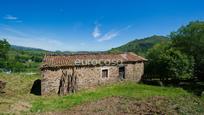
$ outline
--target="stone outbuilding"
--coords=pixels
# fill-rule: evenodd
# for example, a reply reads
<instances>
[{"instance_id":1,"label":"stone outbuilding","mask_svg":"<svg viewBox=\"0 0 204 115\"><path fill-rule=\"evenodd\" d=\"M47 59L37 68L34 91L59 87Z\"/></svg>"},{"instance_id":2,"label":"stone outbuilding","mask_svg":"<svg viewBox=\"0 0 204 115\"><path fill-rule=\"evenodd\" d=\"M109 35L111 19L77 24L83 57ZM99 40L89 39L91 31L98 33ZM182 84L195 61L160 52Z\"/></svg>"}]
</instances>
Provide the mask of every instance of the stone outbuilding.
<instances>
[{"instance_id":1,"label":"stone outbuilding","mask_svg":"<svg viewBox=\"0 0 204 115\"><path fill-rule=\"evenodd\" d=\"M144 71L144 62L146 59L133 53L130 52L126 53L120 53L115 54L105 53L78 54L64 55L46 55L43 60L41 68L42 75L41 86L41 94L43 95L58 94L62 95L74 92L81 89L94 87L98 85L117 82L121 80L129 80L137 82L140 81Z\"/></svg>"}]
</instances>

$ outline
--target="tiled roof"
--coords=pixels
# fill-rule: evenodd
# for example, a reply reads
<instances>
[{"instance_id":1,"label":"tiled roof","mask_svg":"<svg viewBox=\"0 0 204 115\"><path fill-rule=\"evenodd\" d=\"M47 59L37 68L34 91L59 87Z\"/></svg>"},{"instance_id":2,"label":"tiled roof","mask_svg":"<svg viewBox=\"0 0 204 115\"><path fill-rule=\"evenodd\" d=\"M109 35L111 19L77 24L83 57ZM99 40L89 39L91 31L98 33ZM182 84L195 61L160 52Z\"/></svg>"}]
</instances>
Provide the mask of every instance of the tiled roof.
<instances>
[{"instance_id":1,"label":"tiled roof","mask_svg":"<svg viewBox=\"0 0 204 115\"><path fill-rule=\"evenodd\" d=\"M87 61L88 60L121 60L123 62L131 62L146 61L146 59L131 52L127 52L129 53L112 54L105 53L91 54L81 54L65 55L46 55L43 60L43 62L41 66L41 68L52 67L57 67L70 66L74 66L76 65L76 61L79 60Z\"/></svg>"}]
</instances>

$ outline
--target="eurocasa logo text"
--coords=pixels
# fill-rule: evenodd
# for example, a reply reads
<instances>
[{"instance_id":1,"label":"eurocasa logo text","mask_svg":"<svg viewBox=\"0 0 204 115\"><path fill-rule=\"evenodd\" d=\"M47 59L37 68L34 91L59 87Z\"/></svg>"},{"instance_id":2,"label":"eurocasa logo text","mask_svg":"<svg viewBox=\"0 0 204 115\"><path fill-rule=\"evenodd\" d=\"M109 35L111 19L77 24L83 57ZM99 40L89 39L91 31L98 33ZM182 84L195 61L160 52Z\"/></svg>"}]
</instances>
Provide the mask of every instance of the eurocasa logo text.
<instances>
[{"instance_id":1,"label":"eurocasa logo text","mask_svg":"<svg viewBox=\"0 0 204 115\"><path fill-rule=\"evenodd\" d=\"M98 59L100 60L92 59L93 60L89 59L85 60L80 59L76 59L75 61L75 65L77 66L92 65L118 65L123 64L123 61L119 59L118 60L114 59Z\"/></svg>"}]
</instances>

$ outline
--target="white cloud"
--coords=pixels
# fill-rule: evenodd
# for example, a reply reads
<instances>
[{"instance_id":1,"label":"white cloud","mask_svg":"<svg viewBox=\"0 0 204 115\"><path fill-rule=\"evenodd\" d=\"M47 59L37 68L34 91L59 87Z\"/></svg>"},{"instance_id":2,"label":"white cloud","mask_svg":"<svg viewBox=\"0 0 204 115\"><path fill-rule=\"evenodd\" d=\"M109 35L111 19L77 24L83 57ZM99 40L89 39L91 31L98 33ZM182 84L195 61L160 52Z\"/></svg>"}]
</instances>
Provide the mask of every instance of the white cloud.
<instances>
[{"instance_id":1,"label":"white cloud","mask_svg":"<svg viewBox=\"0 0 204 115\"><path fill-rule=\"evenodd\" d=\"M110 40L116 37L122 32L129 29L130 27L131 29L131 25L129 25L123 28L116 31L114 31L112 30L102 35L102 33L101 33L98 25L96 25L92 34L93 37L98 39L96 40L100 42L101 42L105 41Z\"/></svg>"},{"instance_id":2,"label":"white cloud","mask_svg":"<svg viewBox=\"0 0 204 115\"><path fill-rule=\"evenodd\" d=\"M101 36L101 31L100 33L99 25L96 25L93 32L92 31L92 36L95 38L97 38Z\"/></svg>"},{"instance_id":3,"label":"white cloud","mask_svg":"<svg viewBox=\"0 0 204 115\"><path fill-rule=\"evenodd\" d=\"M15 16L11 15L7 15L3 17L4 19L12 22L21 23L24 21L20 20L19 19L19 18Z\"/></svg>"},{"instance_id":4,"label":"white cloud","mask_svg":"<svg viewBox=\"0 0 204 115\"><path fill-rule=\"evenodd\" d=\"M18 20L18 17L10 15L6 15L4 18L4 19L9 20Z\"/></svg>"},{"instance_id":5,"label":"white cloud","mask_svg":"<svg viewBox=\"0 0 204 115\"><path fill-rule=\"evenodd\" d=\"M119 32L109 32L107 33L98 39L98 41L103 42L101 41L106 41L116 37L119 35Z\"/></svg>"}]
</instances>

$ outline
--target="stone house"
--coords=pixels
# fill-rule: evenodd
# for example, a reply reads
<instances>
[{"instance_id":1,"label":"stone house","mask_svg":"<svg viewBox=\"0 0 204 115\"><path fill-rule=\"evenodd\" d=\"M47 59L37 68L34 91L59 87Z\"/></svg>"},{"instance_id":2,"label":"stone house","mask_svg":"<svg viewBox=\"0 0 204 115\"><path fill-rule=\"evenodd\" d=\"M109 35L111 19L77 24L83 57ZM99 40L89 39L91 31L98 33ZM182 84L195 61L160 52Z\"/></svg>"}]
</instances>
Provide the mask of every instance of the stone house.
<instances>
[{"instance_id":1,"label":"stone house","mask_svg":"<svg viewBox=\"0 0 204 115\"><path fill-rule=\"evenodd\" d=\"M94 87L101 84L113 83L122 80L131 80L136 82L140 81L144 71L144 61L146 61L146 59L133 53L129 52L127 53L122 53L112 54L104 53L86 54L82 54L60 55L46 55L43 60L43 62L41 68L42 75L41 86L41 94L43 95L58 94L63 95L69 93L76 92L74 91L86 88Z\"/></svg>"}]
</instances>

